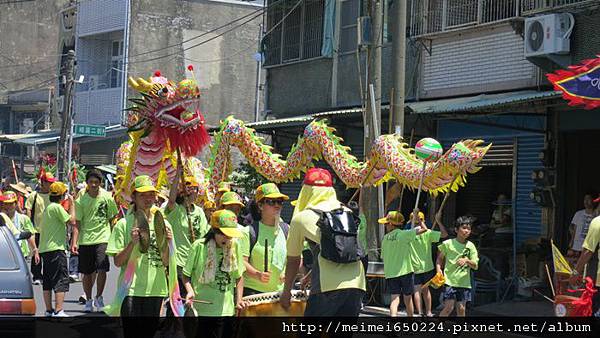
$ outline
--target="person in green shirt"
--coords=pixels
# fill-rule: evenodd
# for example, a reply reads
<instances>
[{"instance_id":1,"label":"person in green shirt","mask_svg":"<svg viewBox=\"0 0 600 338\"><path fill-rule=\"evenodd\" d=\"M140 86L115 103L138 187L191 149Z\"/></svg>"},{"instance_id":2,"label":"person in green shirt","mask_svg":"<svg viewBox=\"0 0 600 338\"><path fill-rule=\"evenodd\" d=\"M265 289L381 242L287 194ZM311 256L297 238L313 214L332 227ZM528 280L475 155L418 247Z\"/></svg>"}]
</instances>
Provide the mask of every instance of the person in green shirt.
<instances>
[{"instance_id":1,"label":"person in green shirt","mask_svg":"<svg viewBox=\"0 0 600 338\"><path fill-rule=\"evenodd\" d=\"M243 273L245 269L238 241L243 235L238 228L236 215L228 210L218 210L212 214L210 224L211 228L203 238L194 242L189 252L188 259L183 270L183 280L187 292L185 304L192 305L200 317L212 317L199 320L198 327L202 329L202 334L211 337L226 337L230 336L234 316L237 310L242 310L246 305L242 298L244 283ZM193 302L197 299L204 302Z\"/></svg>"},{"instance_id":2,"label":"person in green shirt","mask_svg":"<svg viewBox=\"0 0 600 338\"><path fill-rule=\"evenodd\" d=\"M66 247L67 231L67 225L73 226L76 222L73 198L70 194L66 194L69 206L69 212L66 211L60 203L68 189L63 182L55 182L50 185L49 192L50 204L46 207L42 216L40 230L40 240L39 251L42 257L44 269L43 270L43 293L47 317L69 317L63 310L63 305L65 293L69 291L68 263L65 251ZM52 290L54 290L55 296L55 309L52 308Z\"/></svg>"},{"instance_id":3,"label":"person in green shirt","mask_svg":"<svg viewBox=\"0 0 600 338\"><path fill-rule=\"evenodd\" d=\"M244 252L245 276L245 287L244 296L260 293L282 291L287 253L286 242L289 225L282 221L280 216L284 201L289 200L288 196L281 193L275 183L266 183L256 188L255 197L260 214L260 220L249 226L248 231L244 233L244 240L247 244L248 250Z\"/></svg>"},{"instance_id":4,"label":"person in green shirt","mask_svg":"<svg viewBox=\"0 0 600 338\"><path fill-rule=\"evenodd\" d=\"M428 285L422 288L435 274L435 269L432 254L432 244L439 242L440 238L445 239L448 235L445 226L441 223L440 216L436 215L437 219L435 224L439 225L440 231L432 230L427 230L410 243L411 251L411 261L414 269L415 277L414 276L415 291L413 295L414 306L419 317L423 315L421 298L425 304L426 316L433 317L432 308L432 304L431 293ZM425 216L420 210L418 214L421 227L427 229L425 221ZM410 219L413 219L411 212Z\"/></svg>"},{"instance_id":5,"label":"person in green shirt","mask_svg":"<svg viewBox=\"0 0 600 338\"><path fill-rule=\"evenodd\" d=\"M21 234L19 233L25 230L35 235L35 230L29 218L25 215L17 212L17 196L15 192L7 191L2 194L2 211L10 220L16 231L15 235ZM23 256L28 257L30 253L33 253L33 257L32 261L37 265L40 261L39 251L36 245L34 236L27 238L27 241L21 241L20 245Z\"/></svg>"},{"instance_id":6,"label":"person in green shirt","mask_svg":"<svg viewBox=\"0 0 600 338\"><path fill-rule=\"evenodd\" d=\"M410 253L410 244L420 235L426 231L420 225L416 226L409 230L402 230L404 219L403 215L397 211L390 211L385 217L378 220L378 224L384 224L386 231L381 246L381 254L383 261L385 279L389 290L391 294L390 313L390 317L397 317L400 300L400 295L402 294L408 318L413 316L413 308L412 297L414 290L414 271L411 260Z\"/></svg>"},{"instance_id":7,"label":"person in green shirt","mask_svg":"<svg viewBox=\"0 0 600 338\"><path fill-rule=\"evenodd\" d=\"M186 263L191 245L194 241L192 238L192 233L194 239L199 239L205 236L209 229L208 223L203 210L199 206L195 205L198 195L198 189L199 185L195 178L191 176L184 177L184 188L180 183L180 179L183 171L181 162L179 162L175 179L173 181L167 203L163 211L167 219L173 228L174 241L176 250L177 273L180 293L181 298L186 298L186 290L183 283L183 268ZM167 310L169 317L172 313L170 307Z\"/></svg>"},{"instance_id":8,"label":"person in green shirt","mask_svg":"<svg viewBox=\"0 0 600 338\"><path fill-rule=\"evenodd\" d=\"M86 297L84 312L92 312L95 306L99 312L104 308L103 292L106 282L106 276L110 266L106 251L107 244L110 237L112 220L118 213L116 204L110 193L101 188L103 178L101 173L96 170L91 170L86 173L87 190L76 200L75 205L77 220L76 226L74 227L71 242L71 252L75 255L79 255L78 269L83 275L83 287ZM92 299L92 289L97 280L97 287L96 297Z\"/></svg>"},{"instance_id":9,"label":"person in green shirt","mask_svg":"<svg viewBox=\"0 0 600 338\"><path fill-rule=\"evenodd\" d=\"M478 253L474 244L468 240L474 223L474 218L471 216L460 216L456 222L455 229L457 237L452 239L445 240L439 247L439 252L436 263L436 272L445 276L445 284L443 293L444 307L440 314L440 317L448 317L456 305L457 316L465 317L466 303L471 301L471 270L477 270L478 266Z\"/></svg>"},{"instance_id":10,"label":"person in green shirt","mask_svg":"<svg viewBox=\"0 0 600 338\"><path fill-rule=\"evenodd\" d=\"M135 317L142 316L147 317L142 328L136 323L124 322L124 336L136 335L148 337L154 336L159 324L159 318L164 298L168 296L167 278L165 269L168 265L169 257L168 249L160 248L155 230L155 219L158 213L162 214L159 208L155 206L157 190L149 176L141 175L134 178L134 190L132 194L133 203L128 214L117 222L109 238L106 253L114 257L114 264L121 269L119 277L119 284L124 283L124 274L130 259L135 259L135 270L130 284L126 292L127 296L122 301L119 314L124 317ZM165 220L165 238L167 242L173 238L171 227Z\"/></svg>"},{"instance_id":11,"label":"person in green shirt","mask_svg":"<svg viewBox=\"0 0 600 338\"><path fill-rule=\"evenodd\" d=\"M35 243L39 248L41 221L42 215L46 207L50 204L49 193L50 185L57 181L51 173L41 173L39 180L39 191L32 192L28 197L25 203L26 214L30 219L36 231L35 236ZM33 260L31 263L31 270L33 282L34 285L39 285L42 281L42 271L43 261L36 265Z\"/></svg>"}]
</instances>

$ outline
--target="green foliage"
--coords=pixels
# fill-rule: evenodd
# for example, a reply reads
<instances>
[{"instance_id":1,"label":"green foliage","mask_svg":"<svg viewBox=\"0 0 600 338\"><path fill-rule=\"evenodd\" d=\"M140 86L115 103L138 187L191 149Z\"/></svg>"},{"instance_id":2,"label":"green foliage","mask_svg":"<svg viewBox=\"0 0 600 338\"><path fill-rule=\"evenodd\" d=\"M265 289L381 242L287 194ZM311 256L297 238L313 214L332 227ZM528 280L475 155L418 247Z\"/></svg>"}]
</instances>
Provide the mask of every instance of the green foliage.
<instances>
[{"instance_id":1,"label":"green foliage","mask_svg":"<svg viewBox=\"0 0 600 338\"><path fill-rule=\"evenodd\" d=\"M253 196L255 188L260 185L268 182L265 178L258 173L251 165L246 162L243 162L233 171L230 177L235 186L239 188L240 192L247 196Z\"/></svg>"}]
</instances>

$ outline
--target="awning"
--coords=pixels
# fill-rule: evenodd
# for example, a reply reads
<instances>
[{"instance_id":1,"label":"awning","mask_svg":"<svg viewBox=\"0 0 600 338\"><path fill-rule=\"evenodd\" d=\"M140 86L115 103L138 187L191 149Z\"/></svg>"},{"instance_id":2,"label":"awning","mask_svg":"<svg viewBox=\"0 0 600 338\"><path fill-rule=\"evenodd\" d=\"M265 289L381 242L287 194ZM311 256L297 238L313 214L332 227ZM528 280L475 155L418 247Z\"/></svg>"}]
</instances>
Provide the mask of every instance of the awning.
<instances>
[{"instance_id":1,"label":"awning","mask_svg":"<svg viewBox=\"0 0 600 338\"><path fill-rule=\"evenodd\" d=\"M415 102L407 103L406 106L411 113L420 114L445 113L466 112L474 112L493 109L509 105L517 105L523 103L547 100L561 97L563 93L556 91L545 91L541 92L535 91L517 91L498 94L483 94L475 96L467 97Z\"/></svg>"},{"instance_id":2,"label":"awning","mask_svg":"<svg viewBox=\"0 0 600 338\"><path fill-rule=\"evenodd\" d=\"M100 166L95 166L95 168L101 171L112 174L112 175L116 175L116 165L98 165Z\"/></svg>"},{"instance_id":3,"label":"awning","mask_svg":"<svg viewBox=\"0 0 600 338\"><path fill-rule=\"evenodd\" d=\"M34 137L38 137L44 135L48 135L52 133L45 134L43 133L39 133L37 134L6 134L0 135L0 142L14 142L14 141L26 138Z\"/></svg>"},{"instance_id":4,"label":"awning","mask_svg":"<svg viewBox=\"0 0 600 338\"><path fill-rule=\"evenodd\" d=\"M267 130L275 128L279 128L295 126L303 126L316 119L331 118L346 116L358 116L362 114L362 108L354 108L330 111L310 114L287 118L272 120L268 120L250 123L245 125L258 131L263 130Z\"/></svg>"},{"instance_id":5,"label":"awning","mask_svg":"<svg viewBox=\"0 0 600 338\"><path fill-rule=\"evenodd\" d=\"M14 140L14 143L27 146L33 146L56 143L60 136L58 131L48 133L44 134L37 134L29 135L30 137ZM74 135L73 139L93 140L96 141L104 139L114 137L118 137L126 134L127 128L118 125L106 127L106 138L94 137L79 135Z\"/></svg>"}]
</instances>

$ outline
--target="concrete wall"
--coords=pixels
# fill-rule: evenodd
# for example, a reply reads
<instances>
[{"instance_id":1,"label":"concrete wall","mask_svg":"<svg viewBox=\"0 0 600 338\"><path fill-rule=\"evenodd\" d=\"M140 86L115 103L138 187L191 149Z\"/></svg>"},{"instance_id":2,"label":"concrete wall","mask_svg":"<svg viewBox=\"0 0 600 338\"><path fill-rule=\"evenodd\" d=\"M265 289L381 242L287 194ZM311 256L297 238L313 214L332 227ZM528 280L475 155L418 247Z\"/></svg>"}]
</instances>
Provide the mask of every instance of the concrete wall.
<instances>
[{"instance_id":1,"label":"concrete wall","mask_svg":"<svg viewBox=\"0 0 600 338\"><path fill-rule=\"evenodd\" d=\"M45 1L35 1L0 5L0 103L5 97L7 91L14 91L34 87L38 88L48 84L54 84L49 81L56 74L58 58L57 54L59 26L59 12L69 0L47 0Z\"/></svg>"},{"instance_id":2,"label":"concrete wall","mask_svg":"<svg viewBox=\"0 0 600 338\"><path fill-rule=\"evenodd\" d=\"M253 56L256 52L259 27L261 21L260 17L222 36L216 37L221 32L210 33L181 45L183 42L259 9L244 2L232 3L205 0L189 1L173 1L141 0L132 2L129 47L129 66L128 73L132 76L148 77L156 70L160 70L162 74L173 80L180 80L190 73L185 71L188 64L194 65L196 77L199 83L202 97L202 111L209 125L217 125L220 120L231 114L245 121L254 121L254 102L256 74L256 63ZM196 48L191 46L211 38L215 39ZM157 52L141 55L137 54L156 49L163 49ZM164 58L145 62L143 61L170 54L174 54ZM176 47L167 48L172 45Z\"/></svg>"}]
</instances>

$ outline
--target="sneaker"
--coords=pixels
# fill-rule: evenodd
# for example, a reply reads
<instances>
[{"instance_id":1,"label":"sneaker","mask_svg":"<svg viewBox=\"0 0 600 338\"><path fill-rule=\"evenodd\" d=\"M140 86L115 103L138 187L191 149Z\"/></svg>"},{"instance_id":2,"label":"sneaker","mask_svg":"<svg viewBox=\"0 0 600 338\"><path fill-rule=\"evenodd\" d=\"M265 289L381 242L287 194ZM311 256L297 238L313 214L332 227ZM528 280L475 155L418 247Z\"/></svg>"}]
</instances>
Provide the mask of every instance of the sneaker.
<instances>
[{"instance_id":1,"label":"sneaker","mask_svg":"<svg viewBox=\"0 0 600 338\"><path fill-rule=\"evenodd\" d=\"M52 310L49 310L45 311L45 317L53 317L54 313L54 312L53 308Z\"/></svg>"},{"instance_id":2,"label":"sneaker","mask_svg":"<svg viewBox=\"0 0 600 338\"><path fill-rule=\"evenodd\" d=\"M86 296L87 295L83 294L79 297L78 301L80 305L85 305L85 304L87 300Z\"/></svg>"},{"instance_id":3,"label":"sneaker","mask_svg":"<svg viewBox=\"0 0 600 338\"><path fill-rule=\"evenodd\" d=\"M64 310L60 310L62 311L55 312L52 317L70 317L69 315L64 312Z\"/></svg>"},{"instance_id":4,"label":"sneaker","mask_svg":"<svg viewBox=\"0 0 600 338\"><path fill-rule=\"evenodd\" d=\"M93 312L93 302L91 299L86 301L84 309L84 312L88 313Z\"/></svg>"},{"instance_id":5,"label":"sneaker","mask_svg":"<svg viewBox=\"0 0 600 338\"><path fill-rule=\"evenodd\" d=\"M77 274L72 274L70 275L69 276L69 280L71 283L80 282L79 275Z\"/></svg>"},{"instance_id":6,"label":"sneaker","mask_svg":"<svg viewBox=\"0 0 600 338\"><path fill-rule=\"evenodd\" d=\"M35 285L40 285L42 284L42 280L38 279L34 279L36 280L33 280L32 284Z\"/></svg>"},{"instance_id":7,"label":"sneaker","mask_svg":"<svg viewBox=\"0 0 600 338\"><path fill-rule=\"evenodd\" d=\"M98 312L102 311L105 305L104 306L103 296L98 296L94 301L94 306L96 307Z\"/></svg>"}]
</instances>

